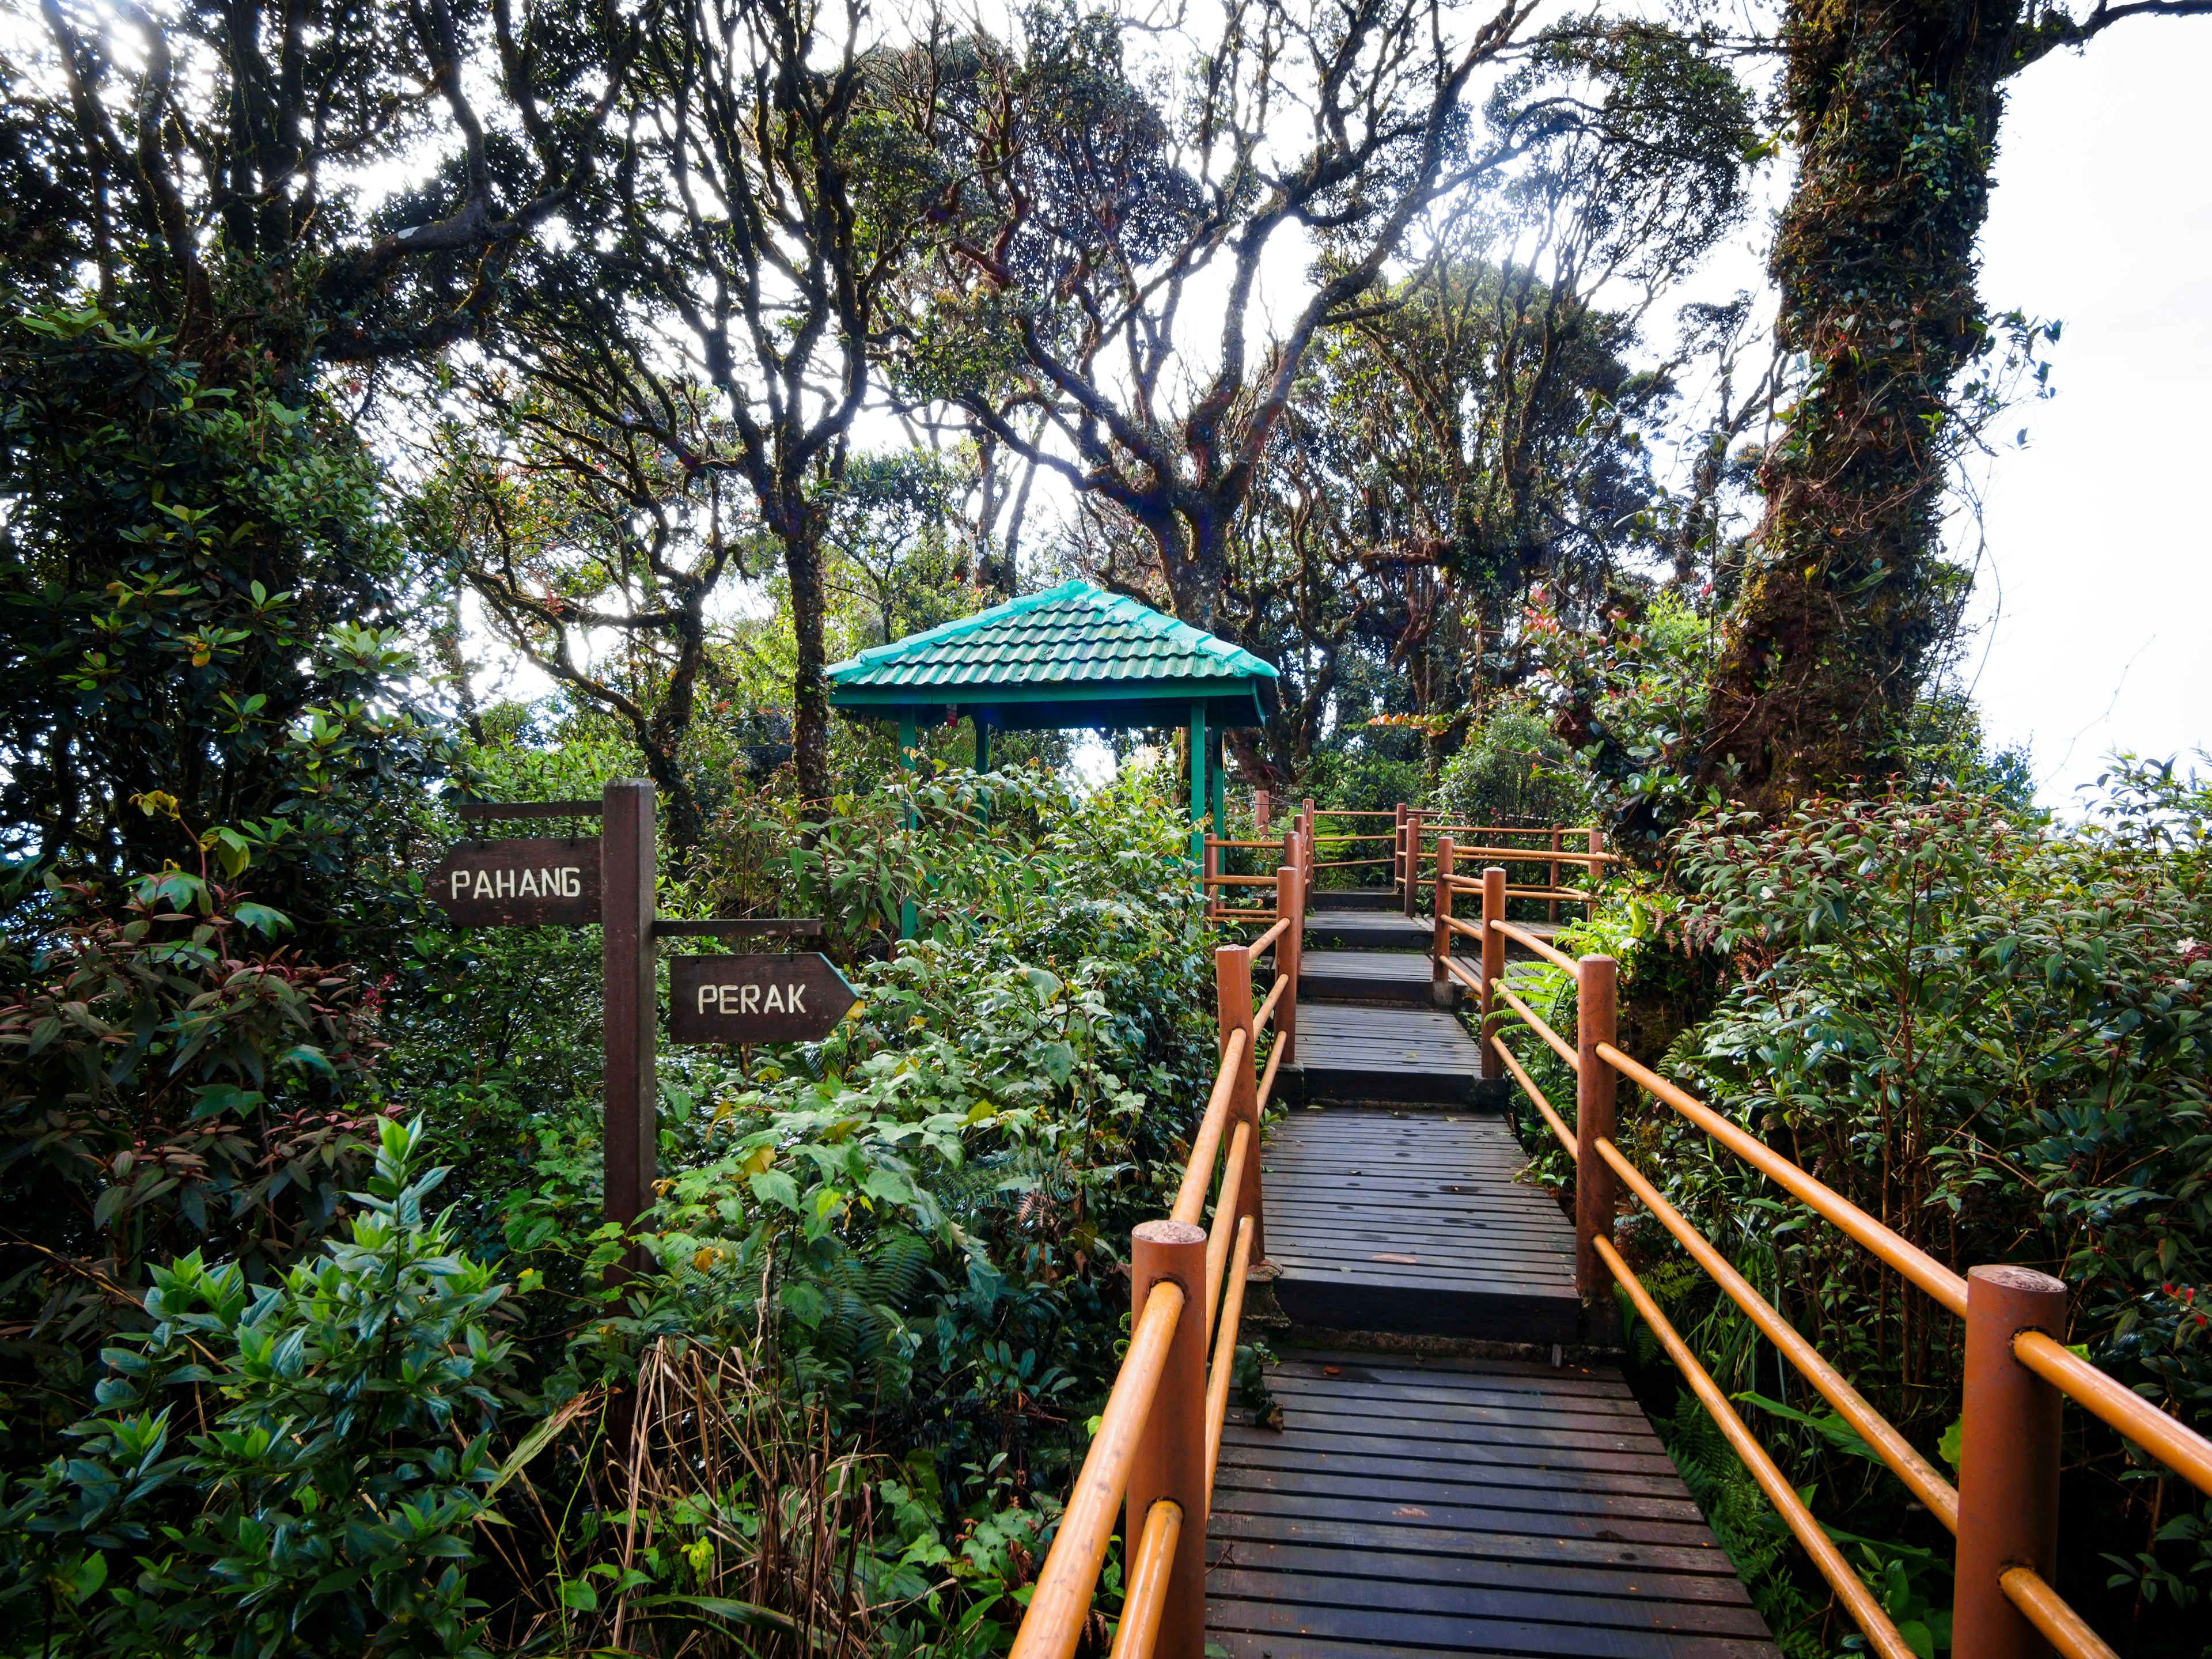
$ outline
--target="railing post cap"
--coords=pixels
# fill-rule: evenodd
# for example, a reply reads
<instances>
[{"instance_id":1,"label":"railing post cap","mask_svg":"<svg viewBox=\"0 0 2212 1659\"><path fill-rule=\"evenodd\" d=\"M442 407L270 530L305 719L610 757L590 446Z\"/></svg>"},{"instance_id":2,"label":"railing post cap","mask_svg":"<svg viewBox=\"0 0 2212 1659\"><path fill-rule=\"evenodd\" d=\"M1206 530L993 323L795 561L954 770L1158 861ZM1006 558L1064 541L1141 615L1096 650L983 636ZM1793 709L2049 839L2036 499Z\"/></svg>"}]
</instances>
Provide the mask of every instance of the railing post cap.
<instances>
[{"instance_id":1,"label":"railing post cap","mask_svg":"<svg viewBox=\"0 0 2212 1659\"><path fill-rule=\"evenodd\" d=\"M2063 1297L2068 1291L2064 1281L2038 1270L2016 1265L1998 1263L1973 1266L1968 1269L1969 1291L1977 1281L2001 1292Z\"/></svg>"},{"instance_id":2,"label":"railing post cap","mask_svg":"<svg viewBox=\"0 0 2212 1659\"><path fill-rule=\"evenodd\" d=\"M1133 1231L1133 1237L1147 1244L1172 1247L1204 1246L1208 1237L1203 1228L1192 1224L1162 1218L1139 1223Z\"/></svg>"},{"instance_id":3,"label":"railing post cap","mask_svg":"<svg viewBox=\"0 0 2212 1659\"><path fill-rule=\"evenodd\" d=\"M1595 953L1582 955L1577 960L1581 965L1599 965L1601 969L1617 967L1617 959L1608 954Z\"/></svg>"}]
</instances>

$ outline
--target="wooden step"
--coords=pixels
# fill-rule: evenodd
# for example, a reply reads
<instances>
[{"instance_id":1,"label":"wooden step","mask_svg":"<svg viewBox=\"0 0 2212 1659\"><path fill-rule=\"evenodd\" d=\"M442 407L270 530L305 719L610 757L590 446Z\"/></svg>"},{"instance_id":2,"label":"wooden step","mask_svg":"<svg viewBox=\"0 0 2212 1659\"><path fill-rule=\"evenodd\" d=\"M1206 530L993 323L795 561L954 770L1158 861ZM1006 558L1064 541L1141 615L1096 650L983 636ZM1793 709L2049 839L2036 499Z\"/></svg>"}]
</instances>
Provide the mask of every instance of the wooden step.
<instances>
[{"instance_id":1,"label":"wooden step","mask_svg":"<svg viewBox=\"0 0 2212 1659\"><path fill-rule=\"evenodd\" d=\"M1580 1306L1573 1279L1574 1231L1549 1195L1514 1179L1527 1160L1502 1118L1329 1109L1293 1109L1272 1135L1262 1158L1266 1256L1280 1270L1273 1288L1282 1310L1300 1327L1547 1344L1577 1342Z\"/></svg>"},{"instance_id":2,"label":"wooden step","mask_svg":"<svg viewBox=\"0 0 2212 1659\"><path fill-rule=\"evenodd\" d=\"M1434 918L1427 915L1409 919L1393 913L1309 909L1304 939L1309 951L1428 952L1433 945ZM1549 943L1559 929L1552 923L1516 922L1522 929ZM1534 954L1519 942L1508 939L1505 953L1508 962L1538 960ZM1464 934L1456 936L1455 951L1471 956L1474 940Z\"/></svg>"},{"instance_id":3,"label":"wooden step","mask_svg":"<svg viewBox=\"0 0 2212 1659\"><path fill-rule=\"evenodd\" d=\"M1293 1062L1282 1069L1291 1076L1285 1098L1317 1103L1364 1102L1456 1106L1474 1104L1478 1096L1480 1053L1473 1037L1453 1014L1432 1008L1307 1001L1301 1000Z\"/></svg>"},{"instance_id":4,"label":"wooden step","mask_svg":"<svg viewBox=\"0 0 2212 1659\"><path fill-rule=\"evenodd\" d=\"M1401 898L1395 888L1334 889L1323 888L1309 894L1309 909L1322 908L1334 910L1396 912L1401 910Z\"/></svg>"},{"instance_id":5,"label":"wooden step","mask_svg":"<svg viewBox=\"0 0 2212 1659\"><path fill-rule=\"evenodd\" d=\"M1409 918L1388 911L1310 909L1306 918L1306 944L1312 949L1426 952L1433 938L1433 920Z\"/></svg>"},{"instance_id":6,"label":"wooden step","mask_svg":"<svg viewBox=\"0 0 2212 1659\"><path fill-rule=\"evenodd\" d=\"M1301 1000L1449 1008L1456 1006L1462 982L1449 976L1439 985L1432 977L1429 957L1406 951L1352 951L1315 950L1305 952L1300 958L1298 994Z\"/></svg>"}]
</instances>

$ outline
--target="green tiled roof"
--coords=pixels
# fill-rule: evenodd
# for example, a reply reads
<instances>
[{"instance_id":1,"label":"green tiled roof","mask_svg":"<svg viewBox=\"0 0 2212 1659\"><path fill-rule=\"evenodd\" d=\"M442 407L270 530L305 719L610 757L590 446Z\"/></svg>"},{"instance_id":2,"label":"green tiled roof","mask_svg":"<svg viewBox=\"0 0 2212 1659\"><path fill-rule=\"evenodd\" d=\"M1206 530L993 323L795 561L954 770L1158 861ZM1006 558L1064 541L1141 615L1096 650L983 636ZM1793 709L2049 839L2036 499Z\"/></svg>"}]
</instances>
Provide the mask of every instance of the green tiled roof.
<instances>
[{"instance_id":1,"label":"green tiled roof","mask_svg":"<svg viewBox=\"0 0 2212 1659\"><path fill-rule=\"evenodd\" d=\"M922 710L982 713L995 726L1156 724L1181 717L1166 706L1205 700L1214 720L1255 725L1278 677L1274 667L1244 650L1127 598L1075 580L866 651L827 670L832 705L855 712Z\"/></svg>"}]
</instances>

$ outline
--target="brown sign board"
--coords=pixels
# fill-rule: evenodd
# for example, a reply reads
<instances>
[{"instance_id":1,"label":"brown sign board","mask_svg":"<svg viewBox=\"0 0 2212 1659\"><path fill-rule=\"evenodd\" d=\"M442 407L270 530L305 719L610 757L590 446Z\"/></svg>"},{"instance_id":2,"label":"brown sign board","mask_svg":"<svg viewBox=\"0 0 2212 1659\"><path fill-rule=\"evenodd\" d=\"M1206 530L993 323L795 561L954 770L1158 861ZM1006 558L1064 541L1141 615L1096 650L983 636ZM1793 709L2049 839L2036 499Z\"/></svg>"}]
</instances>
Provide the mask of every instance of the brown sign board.
<instances>
[{"instance_id":1,"label":"brown sign board","mask_svg":"<svg viewBox=\"0 0 2212 1659\"><path fill-rule=\"evenodd\" d=\"M592 837L515 839L464 843L453 848L428 878L428 892L455 926L595 925L602 921L601 841Z\"/></svg>"},{"instance_id":2,"label":"brown sign board","mask_svg":"<svg viewBox=\"0 0 2212 1659\"><path fill-rule=\"evenodd\" d=\"M827 1036L858 1000L857 994L827 957L817 953L759 953L726 956L678 956L669 958L672 995L670 1036L680 1043L753 1043L817 1041Z\"/></svg>"}]
</instances>

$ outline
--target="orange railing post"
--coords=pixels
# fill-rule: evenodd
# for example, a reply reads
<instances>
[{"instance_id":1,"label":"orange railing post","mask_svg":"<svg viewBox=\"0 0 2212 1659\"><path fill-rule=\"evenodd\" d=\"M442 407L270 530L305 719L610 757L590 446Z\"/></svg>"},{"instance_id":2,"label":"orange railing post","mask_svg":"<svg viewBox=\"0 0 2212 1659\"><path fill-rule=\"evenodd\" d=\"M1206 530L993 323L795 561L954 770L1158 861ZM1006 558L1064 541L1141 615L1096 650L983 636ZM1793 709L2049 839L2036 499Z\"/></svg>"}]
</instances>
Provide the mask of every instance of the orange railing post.
<instances>
[{"instance_id":1,"label":"orange railing post","mask_svg":"<svg viewBox=\"0 0 2212 1659\"><path fill-rule=\"evenodd\" d=\"M1183 1299L1159 1385L1141 1432L1129 1473L1124 1534L1133 1553L1154 1503L1165 1498L1180 1507L1182 1519L1155 1650L1161 1659L1203 1659L1206 1488L1206 1232L1196 1225L1159 1219L1138 1224L1132 1235L1133 1332L1140 1324L1147 1299L1156 1285L1170 1281L1182 1288Z\"/></svg>"},{"instance_id":2,"label":"orange railing post","mask_svg":"<svg viewBox=\"0 0 2212 1659\"><path fill-rule=\"evenodd\" d=\"M1401 805L1401 810L1407 811L1405 887L1403 902L1403 915L1410 920L1417 915L1421 834L1424 814L1420 808L1405 809Z\"/></svg>"},{"instance_id":3,"label":"orange railing post","mask_svg":"<svg viewBox=\"0 0 2212 1659\"><path fill-rule=\"evenodd\" d=\"M1218 1029L1221 1050L1225 1054L1232 1035L1241 1030L1243 1036L1243 1060L1237 1067L1224 1132L1224 1143L1232 1139L1237 1123L1249 1125L1252 1152L1238 1190L1237 1210L1231 1216L1215 1215L1213 1225L1233 1237L1237 1222L1248 1214L1255 1219L1254 1257L1264 1258L1258 1152L1260 1130L1255 1073L1251 1060L1255 1038L1251 982L1251 949L1246 945L1218 946L1215 957Z\"/></svg>"},{"instance_id":4,"label":"orange railing post","mask_svg":"<svg viewBox=\"0 0 2212 1659\"><path fill-rule=\"evenodd\" d=\"M1559 890L1559 863L1555 855L1549 863L1548 887L1554 894ZM1561 830L1556 826L1550 830L1550 851L1556 855L1561 849ZM1559 902L1555 897L1547 901L1547 921L1555 926L1559 920Z\"/></svg>"},{"instance_id":5,"label":"orange railing post","mask_svg":"<svg viewBox=\"0 0 2212 1659\"><path fill-rule=\"evenodd\" d=\"M1215 836L1209 835L1205 839L1202 867L1202 893L1205 914L1210 918L1218 915L1218 888L1214 878L1219 872L1221 849L1215 845Z\"/></svg>"},{"instance_id":6,"label":"orange railing post","mask_svg":"<svg viewBox=\"0 0 2212 1659\"><path fill-rule=\"evenodd\" d=\"M1400 801L1395 807L1393 862L1393 883L1402 885L1406 879L1406 828L1408 808L1405 803Z\"/></svg>"},{"instance_id":7,"label":"orange railing post","mask_svg":"<svg viewBox=\"0 0 2212 1659\"><path fill-rule=\"evenodd\" d=\"M1504 920L1506 872L1502 866L1489 866L1484 871L1480 1009L1483 1039L1480 1045L1480 1074L1483 1081L1495 1083L1502 1077L1502 1063L1492 1040L1495 1034L1490 1024L1495 999L1495 985L1504 978L1505 937L1496 925Z\"/></svg>"},{"instance_id":8,"label":"orange railing post","mask_svg":"<svg viewBox=\"0 0 2212 1659\"><path fill-rule=\"evenodd\" d=\"M1276 1015L1274 1025L1277 1043L1281 1047L1284 1064L1296 1061L1297 1013L1304 906L1303 868L1296 836L1286 835L1283 861L1277 872L1277 911L1279 919L1288 919L1289 926L1274 947L1273 965L1277 976L1288 975L1290 982Z\"/></svg>"},{"instance_id":9,"label":"orange railing post","mask_svg":"<svg viewBox=\"0 0 2212 1659\"><path fill-rule=\"evenodd\" d=\"M1255 791L1253 811L1255 837L1264 836L1269 828L1271 803L1270 792L1262 787Z\"/></svg>"},{"instance_id":10,"label":"orange railing post","mask_svg":"<svg viewBox=\"0 0 2212 1659\"><path fill-rule=\"evenodd\" d=\"M1603 853L1603 833L1599 828L1593 826L1588 830L1587 851L1591 856L1591 862L1585 866L1585 887L1592 896L1584 902L1585 920L1594 918L1596 907L1595 896L1601 886L1601 866L1596 860Z\"/></svg>"},{"instance_id":11,"label":"orange railing post","mask_svg":"<svg viewBox=\"0 0 2212 1659\"><path fill-rule=\"evenodd\" d=\"M2002 1575L2014 1566L2027 1566L2046 1583L2055 1583L2062 1396L2057 1389L2021 1364L2013 1352L2015 1337L2034 1329L2063 1341L2066 1327L2066 1287L2061 1280L2028 1268L1987 1264L1968 1271L1953 1651L1976 1659L2041 1659L2048 1646L2001 1588Z\"/></svg>"},{"instance_id":12,"label":"orange railing post","mask_svg":"<svg viewBox=\"0 0 2212 1659\"><path fill-rule=\"evenodd\" d=\"M1584 956L1579 959L1577 996L1577 1084L1576 1217L1577 1286L1588 1310L1601 1326L1601 1298L1607 1297L1612 1279L1595 1247L1600 1237L1612 1243L1618 1180L1596 1149L1599 1139L1612 1140L1616 1128L1616 1073L1597 1049L1616 1044L1616 962L1607 956Z\"/></svg>"},{"instance_id":13,"label":"orange railing post","mask_svg":"<svg viewBox=\"0 0 2212 1659\"><path fill-rule=\"evenodd\" d=\"M1440 837L1437 850L1433 890L1434 923L1431 945L1432 1001L1448 1001L1449 980L1444 963L1454 949L1450 925L1454 907L1453 872L1454 842L1448 834Z\"/></svg>"}]
</instances>

